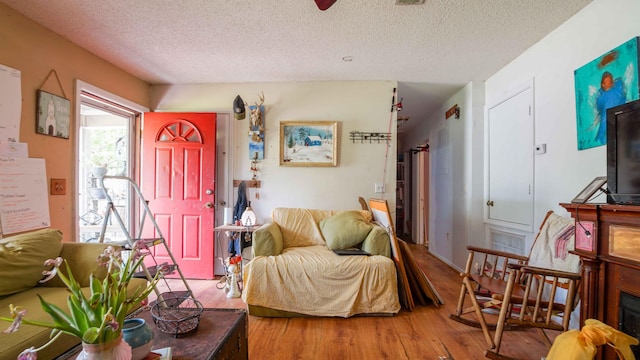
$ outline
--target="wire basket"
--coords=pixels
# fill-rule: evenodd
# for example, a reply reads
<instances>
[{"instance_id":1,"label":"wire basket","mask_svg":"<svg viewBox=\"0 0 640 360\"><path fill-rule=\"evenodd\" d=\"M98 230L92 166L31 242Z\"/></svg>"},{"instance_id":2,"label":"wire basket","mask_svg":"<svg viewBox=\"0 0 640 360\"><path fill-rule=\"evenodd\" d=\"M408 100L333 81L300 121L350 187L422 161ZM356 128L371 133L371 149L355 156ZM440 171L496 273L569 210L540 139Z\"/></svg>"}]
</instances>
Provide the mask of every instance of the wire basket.
<instances>
[{"instance_id":1,"label":"wire basket","mask_svg":"<svg viewBox=\"0 0 640 360\"><path fill-rule=\"evenodd\" d=\"M165 293L160 295L151 307L150 311L154 322L158 329L164 333L172 335L177 338L180 335L188 334L196 331L198 327L203 308L202 303L191 297L177 297L171 293Z\"/></svg>"}]
</instances>

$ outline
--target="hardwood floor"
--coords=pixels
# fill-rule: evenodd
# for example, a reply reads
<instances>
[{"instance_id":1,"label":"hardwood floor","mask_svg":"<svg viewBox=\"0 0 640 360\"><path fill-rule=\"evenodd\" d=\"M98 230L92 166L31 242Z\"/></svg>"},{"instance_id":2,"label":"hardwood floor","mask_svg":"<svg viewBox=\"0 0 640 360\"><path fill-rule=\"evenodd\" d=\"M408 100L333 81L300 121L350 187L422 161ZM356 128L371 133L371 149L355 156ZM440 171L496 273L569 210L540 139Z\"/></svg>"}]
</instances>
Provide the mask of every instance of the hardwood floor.
<instances>
[{"instance_id":1,"label":"hardwood floor","mask_svg":"<svg viewBox=\"0 0 640 360\"><path fill-rule=\"evenodd\" d=\"M312 318L271 318L249 317L249 356L250 360L273 359L411 359L453 359L457 360L484 359L485 342L481 330L463 325L450 319L449 315L454 311L460 288L460 279L457 272L430 254L424 246L410 245L412 253L420 266L431 280L446 303L439 308L432 306L417 307L411 312L403 310L393 317ZM508 354L517 358L537 360L546 355L547 349L536 330L509 331L503 338L502 349ZM223 290L216 289L216 281L188 280L195 296L206 307L229 308L246 308L241 299L227 299ZM452 356L447 358L447 349Z\"/></svg>"}]
</instances>

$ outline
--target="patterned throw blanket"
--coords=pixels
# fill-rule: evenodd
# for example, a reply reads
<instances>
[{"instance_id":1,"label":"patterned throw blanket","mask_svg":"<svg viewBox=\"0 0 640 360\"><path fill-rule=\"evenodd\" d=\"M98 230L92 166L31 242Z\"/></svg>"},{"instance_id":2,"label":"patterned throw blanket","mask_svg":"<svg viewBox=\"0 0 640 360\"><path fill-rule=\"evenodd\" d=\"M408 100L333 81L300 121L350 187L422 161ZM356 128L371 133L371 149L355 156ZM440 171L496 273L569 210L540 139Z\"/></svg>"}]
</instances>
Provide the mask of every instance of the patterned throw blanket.
<instances>
[{"instance_id":1,"label":"patterned throw blanket","mask_svg":"<svg viewBox=\"0 0 640 360\"><path fill-rule=\"evenodd\" d=\"M551 212L541 228L537 238L532 247L528 264L533 266L577 273L580 273L580 260L579 256L569 253L575 246L575 233L574 220L563 217Z\"/></svg>"},{"instance_id":2,"label":"patterned throw blanket","mask_svg":"<svg viewBox=\"0 0 640 360\"><path fill-rule=\"evenodd\" d=\"M555 255L554 253L555 258L559 258L565 261L569 249L567 245L571 239L571 238L575 236L575 226L569 225L561 232L556 236L555 241Z\"/></svg>"}]
</instances>

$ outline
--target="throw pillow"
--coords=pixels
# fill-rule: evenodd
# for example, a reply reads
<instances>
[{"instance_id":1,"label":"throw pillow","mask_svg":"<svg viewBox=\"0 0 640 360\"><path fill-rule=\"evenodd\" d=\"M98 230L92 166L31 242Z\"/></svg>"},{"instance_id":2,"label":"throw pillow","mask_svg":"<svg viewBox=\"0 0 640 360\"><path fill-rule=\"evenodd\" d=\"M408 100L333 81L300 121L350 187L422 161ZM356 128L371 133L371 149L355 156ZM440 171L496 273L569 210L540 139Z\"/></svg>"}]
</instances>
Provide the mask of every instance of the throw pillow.
<instances>
[{"instance_id":1,"label":"throw pillow","mask_svg":"<svg viewBox=\"0 0 640 360\"><path fill-rule=\"evenodd\" d=\"M390 240L389 234L386 229L378 225L374 225L372 229L362 244L361 249L368 252L372 255L383 255L381 256L391 257Z\"/></svg>"},{"instance_id":2,"label":"throw pillow","mask_svg":"<svg viewBox=\"0 0 640 360\"><path fill-rule=\"evenodd\" d=\"M368 222L360 211L344 211L320 221L320 228L327 245L331 250L342 249L353 247L362 242L372 229L372 225Z\"/></svg>"},{"instance_id":3,"label":"throw pillow","mask_svg":"<svg viewBox=\"0 0 640 360\"><path fill-rule=\"evenodd\" d=\"M45 260L56 258L60 253L62 246L62 234L59 230L53 229L43 229L8 237L0 240L0 296L12 294L29 289L37 285L39 280L43 277L44 264Z\"/></svg>"}]
</instances>

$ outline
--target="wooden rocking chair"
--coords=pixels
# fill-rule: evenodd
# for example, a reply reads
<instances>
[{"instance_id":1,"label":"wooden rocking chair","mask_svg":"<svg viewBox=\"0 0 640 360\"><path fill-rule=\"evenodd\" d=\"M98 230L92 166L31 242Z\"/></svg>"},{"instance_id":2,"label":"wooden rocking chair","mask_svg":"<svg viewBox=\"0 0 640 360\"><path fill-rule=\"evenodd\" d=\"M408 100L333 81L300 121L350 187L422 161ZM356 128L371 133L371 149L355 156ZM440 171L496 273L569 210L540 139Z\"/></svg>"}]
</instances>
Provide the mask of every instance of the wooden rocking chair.
<instances>
[{"instance_id":1,"label":"wooden rocking chair","mask_svg":"<svg viewBox=\"0 0 640 360\"><path fill-rule=\"evenodd\" d=\"M528 307L515 307L511 305L523 299L527 299L526 304L538 309L534 319L538 320L540 312L548 302L549 286L540 287L545 290L536 307L536 297L531 297L531 287L534 283L528 285L524 282L535 272L535 279L541 279L552 274L556 277L557 286L569 288L575 287L579 277L579 259L576 255L568 254L567 250L573 248L573 240L574 224L572 220L561 217L549 211L541 225L529 256L520 255L472 246L467 247L469 254L464 272L460 274L462 278L461 290L455 312L451 318L464 324L481 328L489 349L485 354L489 357L495 355L499 358L498 351L503 331L516 326L524 326L547 327L547 325L530 325L527 319ZM486 311L493 308L495 314L500 311L497 322L488 323ZM563 303L574 305L576 290L559 291L572 298ZM523 318L518 322L511 321L511 317L516 309ZM565 307L558 304L552 304L552 311ZM567 330L570 318L566 316L566 327L563 323L562 329ZM468 295L471 305L465 308L465 300ZM557 287L552 285L554 297L558 292ZM514 281L510 288L508 287L509 281ZM491 333L492 329L496 331L493 337ZM557 329L555 324L549 328ZM550 284L556 284L549 278Z\"/></svg>"},{"instance_id":2,"label":"wooden rocking chair","mask_svg":"<svg viewBox=\"0 0 640 360\"><path fill-rule=\"evenodd\" d=\"M571 314L576 304L576 297L580 274L546 269L528 266L508 265L511 270L505 290L493 341L493 347L485 351L485 356L492 359L514 360L516 359L500 353L500 347L504 330L510 326L527 327L537 328L542 336L548 348L552 346L552 341L544 330L568 331Z\"/></svg>"}]
</instances>

